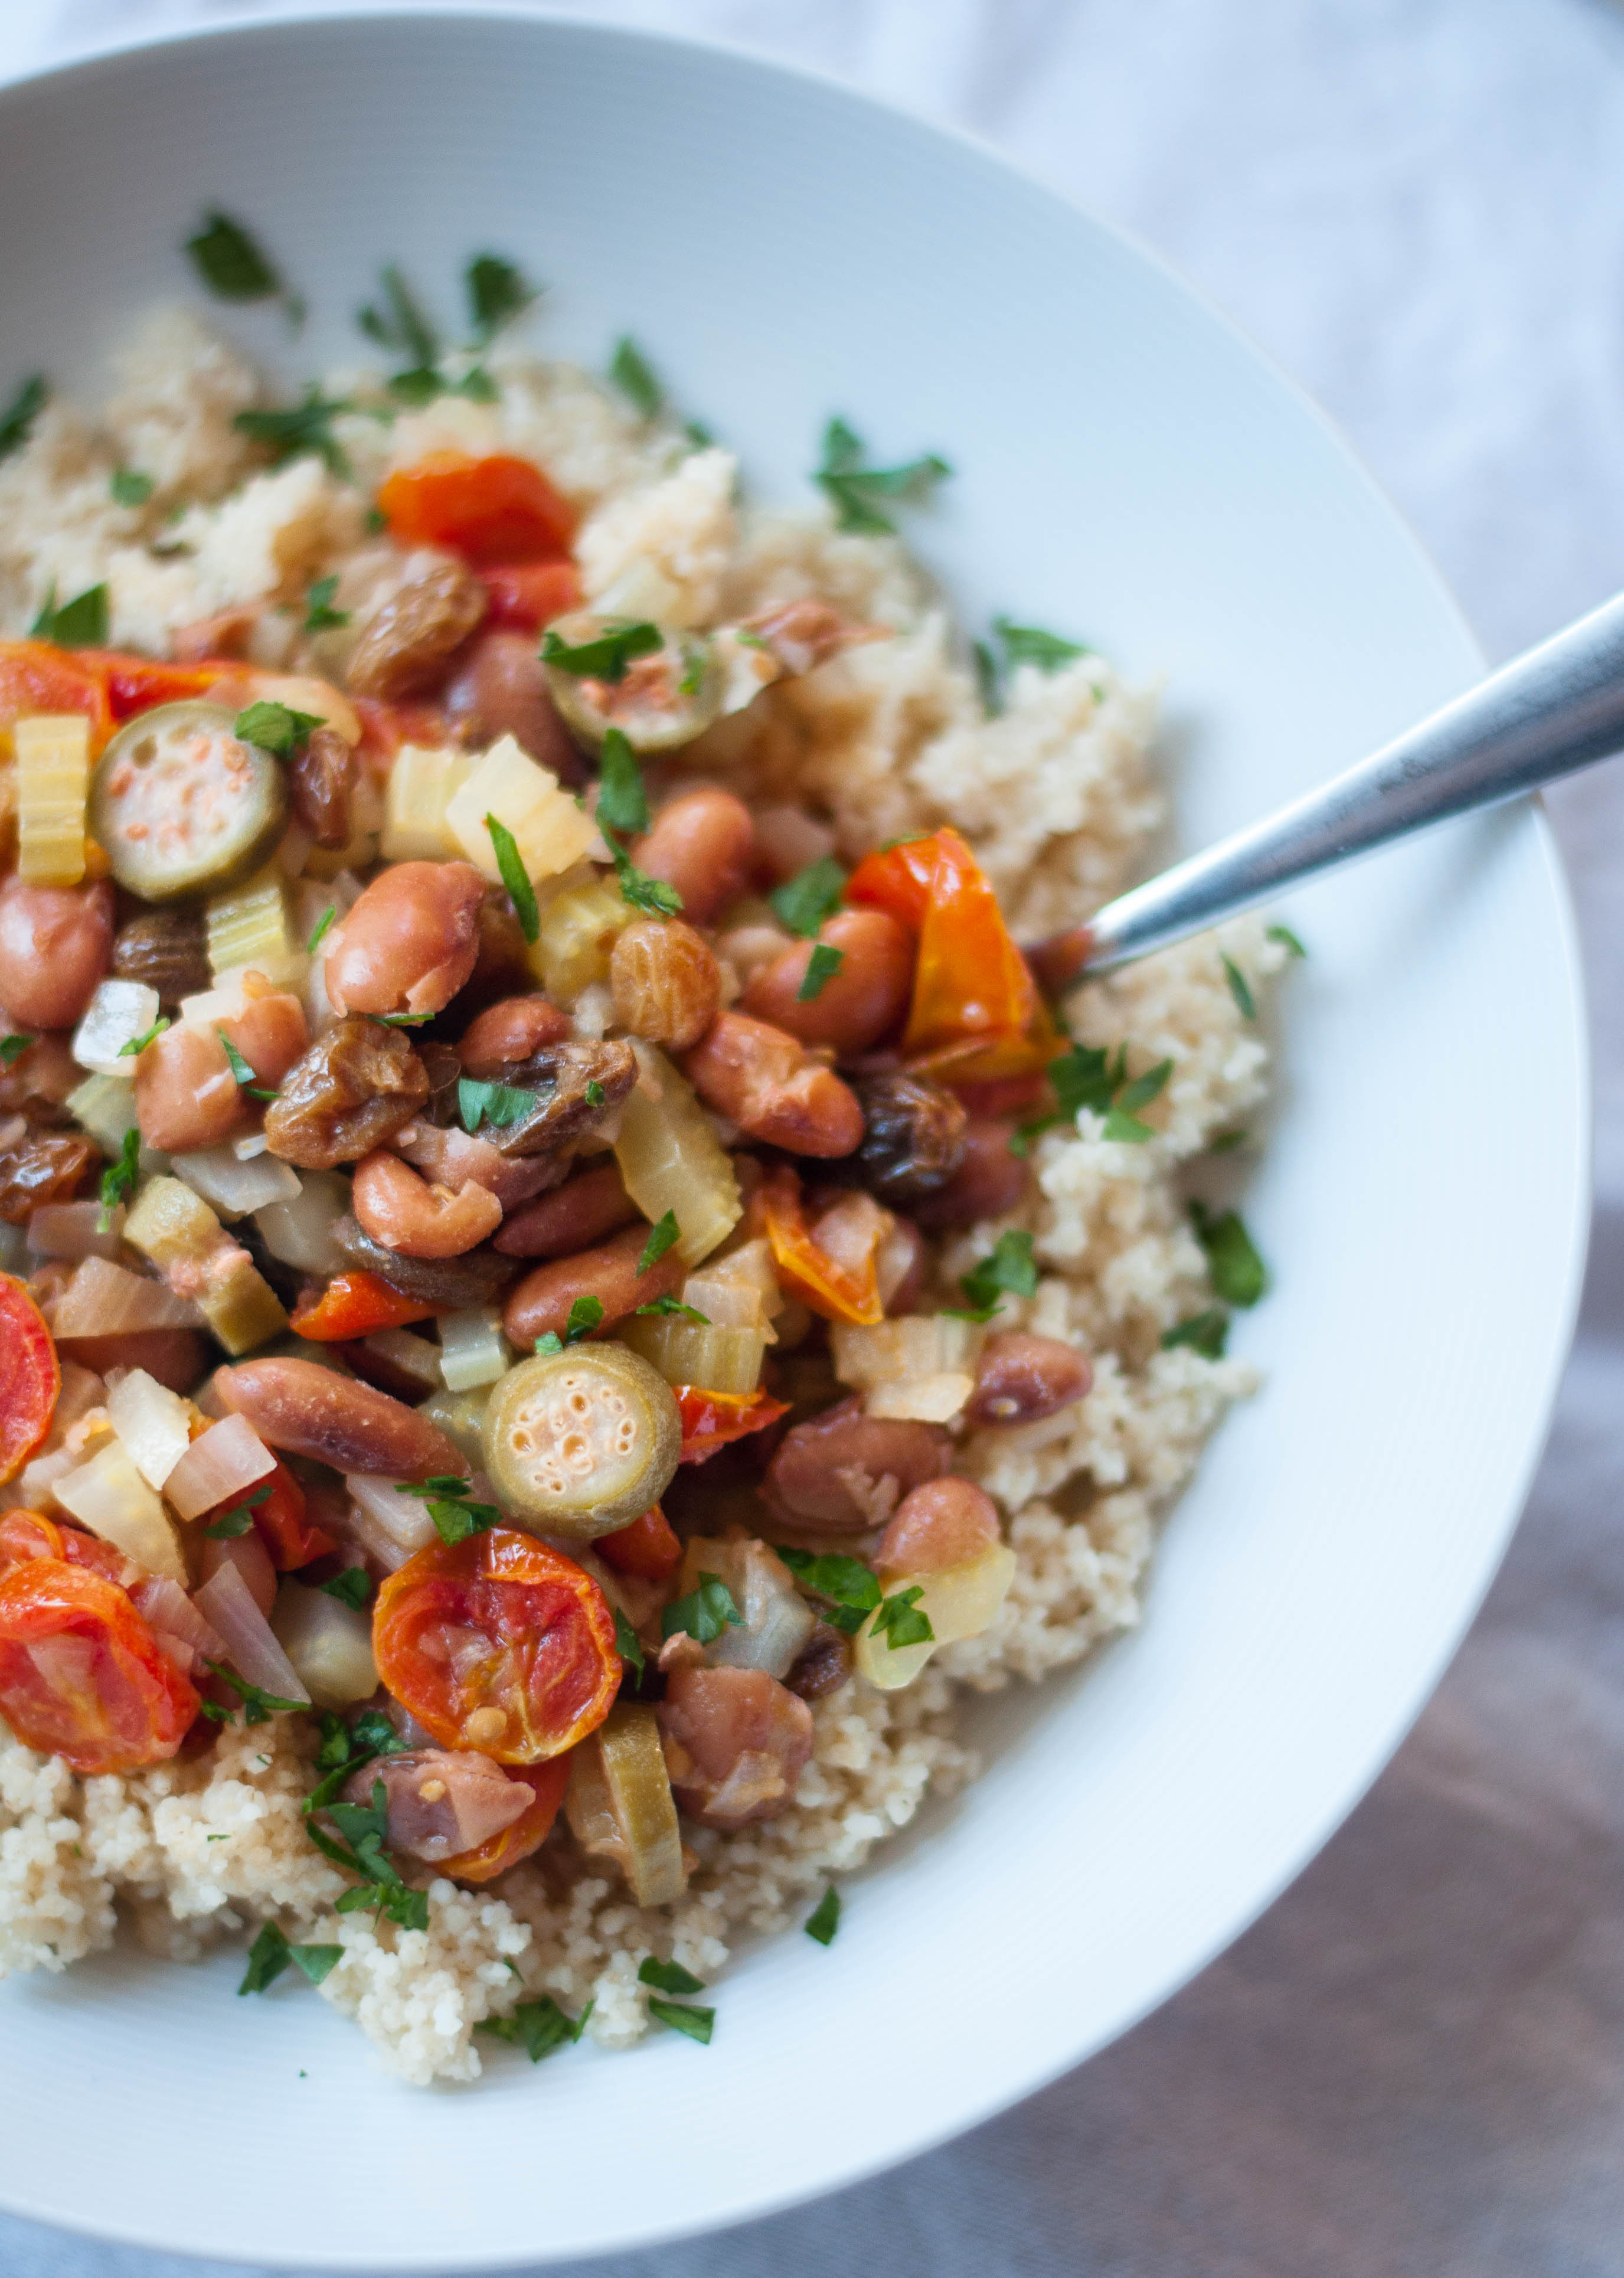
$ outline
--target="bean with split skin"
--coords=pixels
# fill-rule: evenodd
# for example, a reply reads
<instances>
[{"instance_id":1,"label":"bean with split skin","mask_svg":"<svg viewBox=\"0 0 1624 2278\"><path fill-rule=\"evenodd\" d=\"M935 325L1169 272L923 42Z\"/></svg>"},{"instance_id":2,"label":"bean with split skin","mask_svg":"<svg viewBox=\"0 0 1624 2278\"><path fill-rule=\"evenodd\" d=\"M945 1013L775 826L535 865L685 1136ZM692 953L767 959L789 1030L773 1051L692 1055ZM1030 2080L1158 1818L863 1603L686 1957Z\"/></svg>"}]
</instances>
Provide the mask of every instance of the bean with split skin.
<instances>
[{"instance_id":1,"label":"bean with split skin","mask_svg":"<svg viewBox=\"0 0 1624 2278\"><path fill-rule=\"evenodd\" d=\"M510 734L530 756L551 769L566 786L578 787L586 779L580 756L551 699L533 636L501 629L482 631L466 653L443 697L445 707L473 748L482 749Z\"/></svg>"},{"instance_id":2,"label":"bean with split skin","mask_svg":"<svg viewBox=\"0 0 1624 2278\"><path fill-rule=\"evenodd\" d=\"M717 789L700 789L680 795L660 811L648 832L635 841L631 852L634 864L651 876L674 886L682 897L682 914L692 925L707 926L744 892L754 870L756 854L755 828L748 808L734 794Z\"/></svg>"},{"instance_id":3,"label":"bean with split skin","mask_svg":"<svg viewBox=\"0 0 1624 2278\"><path fill-rule=\"evenodd\" d=\"M13 875L0 888L0 1002L14 1028L27 1030L72 1028L77 1023L109 966L113 934L114 900L111 883L103 880L65 888L28 884Z\"/></svg>"},{"instance_id":4,"label":"bean with split skin","mask_svg":"<svg viewBox=\"0 0 1624 2278\"><path fill-rule=\"evenodd\" d=\"M942 1427L914 1420L874 1418L866 1412L861 1397L854 1396L788 1431L768 1467L766 1483L770 1498L785 1522L816 1533L854 1533L874 1526L895 1504L895 1498L946 1473L951 1456L951 1437Z\"/></svg>"},{"instance_id":5,"label":"bean with split skin","mask_svg":"<svg viewBox=\"0 0 1624 2278\"><path fill-rule=\"evenodd\" d=\"M725 1011L718 1015L701 1043L684 1058L684 1071L703 1101L754 1138L797 1154L834 1159L852 1153L863 1137L863 1114L853 1092L831 1069L811 1058L799 1041L767 1022Z\"/></svg>"},{"instance_id":6,"label":"bean with split skin","mask_svg":"<svg viewBox=\"0 0 1624 2278\"><path fill-rule=\"evenodd\" d=\"M1059 1340L1022 1331L1008 1331L991 1335L983 1346L977 1363L974 1392L966 1411L967 1420L973 1426L1011 1426L1033 1422L1052 1415L1087 1396L1093 1378L1089 1357Z\"/></svg>"},{"instance_id":7,"label":"bean with split skin","mask_svg":"<svg viewBox=\"0 0 1624 2278\"><path fill-rule=\"evenodd\" d=\"M328 998L336 1012L373 1014L434 1013L442 1009L471 977L479 953L479 913L487 888L484 875L469 862L404 861L390 866L368 885L333 933L323 967Z\"/></svg>"},{"instance_id":8,"label":"bean with split skin","mask_svg":"<svg viewBox=\"0 0 1624 2278\"><path fill-rule=\"evenodd\" d=\"M183 1154L216 1146L250 1127L248 1105L221 1039L215 1030L179 1024L164 1031L138 1056L134 1081L134 1106L143 1144L169 1154Z\"/></svg>"},{"instance_id":9,"label":"bean with split skin","mask_svg":"<svg viewBox=\"0 0 1624 2278\"><path fill-rule=\"evenodd\" d=\"M619 1167L612 1159L577 1173L564 1184L508 1217L493 1245L499 1252L514 1257L554 1259L569 1257L601 1242L607 1237L640 1215L626 1194Z\"/></svg>"},{"instance_id":10,"label":"bean with split skin","mask_svg":"<svg viewBox=\"0 0 1624 2278\"><path fill-rule=\"evenodd\" d=\"M946 1476L918 1485L903 1498L888 1523L874 1562L880 1577L935 1573L973 1562L998 1543L1000 1533L997 1508L980 1486L960 1477Z\"/></svg>"},{"instance_id":11,"label":"bean with split skin","mask_svg":"<svg viewBox=\"0 0 1624 2278\"><path fill-rule=\"evenodd\" d=\"M379 1149L356 1164L352 1189L352 1208L356 1220L370 1237L397 1254L424 1258L443 1258L463 1255L493 1235L502 1220L502 1204L492 1191L470 1179L456 1190L428 1183L396 1155Z\"/></svg>"},{"instance_id":12,"label":"bean with split skin","mask_svg":"<svg viewBox=\"0 0 1624 2278\"><path fill-rule=\"evenodd\" d=\"M800 942L752 976L740 1001L743 1012L770 1022L809 1045L826 1045L842 1058L868 1051L900 1022L908 1004L915 960L914 944L902 926L885 911L862 909L839 912L819 927L816 942ZM818 945L839 952L839 964L814 996L802 1000L801 994L815 950Z\"/></svg>"},{"instance_id":13,"label":"bean with split skin","mask_svg":"<svg viewBox=\"0 0 1624 2278\"><path fill-rule=\"evenodd\" d=\"M293 1358L265 1358L218 1370L213 1383L228 1411L242 1414L266 1446L301 1456L347 1474L362 1473L418 1481L441 1475L467 1476L470 1464L454 1443L423 1416L382 1393L314 1363Z\"/></svg>"},{"instance_id":14,"label":"bean with split skin","mask_svg":"<svg viewBox=\"0 0 1624 2278\"><path fill-rule=\"evenodd\" d=\"M651 1231L646 1223L630 1227L601 1246L540 1265L524 1278L509 1297L503 1318L504 1331L514 1344L528 1351L548 1331L563 1337L577 1297L594 1296L604 1306L601 1326L605 1329L639 1307L678 1290L689 1270L673 1249L640 1274L637 1265Z\"/></svg>"},{"instance_id":15,"label":"bean with split skin","mask_svg":"<svg viewBox=\"0 0 1624 2278\"><path fill-rule=\"evenodd\" d=\"M568 1015L539 992L505 998L489 1006L471 1023L457 1049L464 1073L478 1080L501 1080L542 1047L561 1042L573 1035L573 1026Z\"/></svg>"}]
</instances>

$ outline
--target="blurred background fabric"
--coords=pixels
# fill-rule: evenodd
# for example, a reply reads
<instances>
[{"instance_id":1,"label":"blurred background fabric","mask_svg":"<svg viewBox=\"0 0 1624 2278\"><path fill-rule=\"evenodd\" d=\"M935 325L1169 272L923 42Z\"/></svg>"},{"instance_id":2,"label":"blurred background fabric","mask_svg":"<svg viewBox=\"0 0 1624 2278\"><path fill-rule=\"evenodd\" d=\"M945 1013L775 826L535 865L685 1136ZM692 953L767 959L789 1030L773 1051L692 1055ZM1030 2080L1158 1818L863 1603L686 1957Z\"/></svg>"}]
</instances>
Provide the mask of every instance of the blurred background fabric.
<instances>
[{"instance_id":1,"label":"blurred background fabric","mask_svg":"<svg viewBox=\"0 0 1624 2278\"><path fill-rule=\"evenodd\" d=\"M1096 2060L970 2137L846 2194L712 2239L590 2266L607 2278L803 2278L865 2262L906 2278L1613 2278L1624 2267L1624 769L1616 761L1552 795L1586 941L1597 1080L1597 1204L1586 1303L1551 1444L1509 1561L1452 1670L1393 1765L1325 1853L1252 1930L1180 1996ZM1596 0L610 0L555 11L693 32L821 68L925 115L962 125L1149 243L1237 318L1337 418L1443 568L1491 657L1502 659L1624 586L1624 9ZM0 0L0 76L134 34L274 13L247 0ZM4 2278L180 2278L203 2267L0 2221ZM207 2140L176 2147L176 2190ZM1484 1241L1514 1242L1515 1197ZM7 223L27 227L26 193L12 184Z\"/></svg>"}]
</instances>

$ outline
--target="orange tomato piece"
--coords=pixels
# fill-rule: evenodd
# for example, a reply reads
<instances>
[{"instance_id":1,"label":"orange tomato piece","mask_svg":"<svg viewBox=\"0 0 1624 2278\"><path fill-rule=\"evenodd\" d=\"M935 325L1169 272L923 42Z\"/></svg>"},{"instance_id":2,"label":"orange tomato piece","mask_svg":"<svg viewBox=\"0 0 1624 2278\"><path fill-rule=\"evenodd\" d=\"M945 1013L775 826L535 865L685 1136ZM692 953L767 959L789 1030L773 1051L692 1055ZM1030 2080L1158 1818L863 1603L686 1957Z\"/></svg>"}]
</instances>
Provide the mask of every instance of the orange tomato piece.
<instances>
[{"instance_id":1,"label":"orange tomato piece","mask_svg":"<svg viewBox=\"0 0 1624 2278\"><path fill-rule=\"evenodd\" d=\"M512 1775L532 1789L532 1800L520 1818L481 1846L438 1864L436 1873L476 1884L490 1881L535 1851L550 1831L570 1782L569 1755L558 1755L539 1764L516 1767Z\"/></svg>"},{"instance_id":2,"label":"orange tomato piece","mask_svg":"<svg viewBox=\"0 0 1624 2278\"><path fill-rule=\"evenodd\" d=\"M581 608L583 599L578 573L573 562L567 561L492 564L479 572L490 597L486 626L529 631L539 631L553 620Z\"/></svg>"},{"instance_id":3,"label":"orange tomato piece","mask_svg":"<svg viewBox=\"0 0 1624 2278\"><path fill-rule=\"evenodd\" d=\"M682 1544L657 1504L625 1526L597 1540L594 1548L615 1571L656 1582L667 1579L681 1563Z\"/></svg>"},{"instance_id":4,"label":"orange tomato piece","mask_svg":"<svg viewBox=\"0 0 1624 2278\"><path fill-rule=\"evenodd\" d=\"M295 1334L312 1342L334 1342L363 1338L382 1329L404 1326L436 1316L438 1309L402 1296L371 1273L358 1269L333 1275L313 1304L301 1300L290 1320Z\"/></svg>"},{"instance_id":5,"label":"orange tomato piece","mask_svg":"<svg viewBox=\"0 0 1624 2278\"><path fill-rule=\"evenodd\" d=\"M60 1387L60 1366L55 1342L39 1310L25 1286L13 1277L0 1274L0 1483L12 1479L48 1437Z\"/></svg>"},{"instance_id":6,"label":"orange tomato piece","mask_svg":"<svg viewBox=\"0 0 1624 2278\"><path fill-rule=\"evenodd\" d=\"M61 1758L83 1777L129 1772L173 1757L200 1710L199 1693L164 1653L123 1588L87 1567L37 1556L22 1561L0 1575L0 1715L26 1746Z\"/></svg>"},{"instance_id":7,"label":"orange tomato piece","mask_svg":"<svg viewBox=\"0 0 1624 2278\"><path fill-rule=\"evenodd\" d=\"M727 1395L695 1387L675 1387L683 1433L679 1463L694 1464L707 1460L726 1445L767 1426L788 1412L789 1403L773 1398L761 1388L744 1395Z\"/></svg>"},{"instance_id":8,"label":"orange tomato piece","mask_svg":"<svg viewBox=\"0 0 1624 2278\"><path fill-rule=\"evenodd\" d=\"M503 454L475 458L460 452L437 452L387 478L378 493L378 502L396 539L403 545L438 544L459 553L473 567L556 560L567 556L575 524L573 510L537 467L526 460Z\"/></svg>"},{"instance_id":9,"label":"orange tomato piece","mask_svg":"<svg viewBox=\"0 0 1624 2278\"><path fill-rule=\"evenodd\" d=\"M12 728L19 718L45 715L83 714L90 722L90 754L96 757L111 733L114 722L104 681L99 671L81 660L80 654L40 640L0 641L0 745L9 747Z\"/></svg>"},{"instance_id":10,"label":"orange tomato piece","mask_svg":"<svg viewBox=\"0 0 1624 2278\"><path fill-rule=\"evenodd\" d=\"M533 1763L562 1754L601 1724L613 1704L623 1675L613 1613L597 1584L583 1569L541 1540L515 1529L492 1529L453 1545L432 1543L383 1581L373 1616L373 1647L379 1676L387 1688L443 1747L472 1748L505 1765Z\"/></svg>"},{"instance_id":11,"label":"orange tomato piece","mask_svg":"<svg viewBox=\"0 0 1624 2278\"><path fill-rule=\"evenodd\" d=\"M780 1165L758 1190L762 1226L772 1250L777 1277L782 1288L825 1319L869 1326L885 1318L872 1253L861 1282L817 1247L807 1225L801 1202L800 1175L789 1166Z\"/></svg>"}]
</instances>

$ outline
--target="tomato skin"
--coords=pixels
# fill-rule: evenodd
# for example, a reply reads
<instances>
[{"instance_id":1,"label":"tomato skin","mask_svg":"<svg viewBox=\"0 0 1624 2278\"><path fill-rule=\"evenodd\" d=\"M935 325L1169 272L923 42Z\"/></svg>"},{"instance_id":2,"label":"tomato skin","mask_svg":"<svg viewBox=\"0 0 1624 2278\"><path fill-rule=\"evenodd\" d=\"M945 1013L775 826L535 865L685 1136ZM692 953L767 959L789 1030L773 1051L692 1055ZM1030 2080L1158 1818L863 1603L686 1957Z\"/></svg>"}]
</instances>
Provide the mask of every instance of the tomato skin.
<instances>
[{"instance_id":1,"label":"tomato skin","mask_svg":"<svg viewBox=\"0 0 1624 2278\"><path fill-rule=\"evenodd\" d=\"M268 1485L271 1493L251 1509L251 1518L278 1571L293 1571L337 1550L336 1538L306 1521L306 1500L303 1487L280 1460L276 1460L274 1471L268 1479L256 1482L255 1489ZM245 1497L239 1493L200 1517L199 1525L204 1529L218 1517L241 1505Z\"/></svg>"},{"instance_id":2,"label":"tomato skin","mask_svg":"<svg viewBox=\"0 0 1624 2278\"><path fill-rule=\"evenodd\" d=\"M91 1569L48 1557L32 1557L0 1574L0 1714L23 1745L61 1758L83 1777L129 1772L174 1756L200 1709L199 1694L161 1649L124 1590ZM42 1670L30 1648L50 1654L55 1666Z\"/></svg>"},{"instance_id":3,"label":"tomato skin","mask_svg":"<svg viewBox=\"0 0 1624 2278\"><path fill-rule=\"evenodd\" d=\"M682 1545L657 1503L626 1526L597 1540L593 1548L615 1571L659 1583L667 1579L682 1562Z\"/></svg>"},{"instance_id":4,"label":"tomato skin","mask_svg":"<svg viewBox=\"0 0 1624 2278\"><path fill-rule=\"evenodd\" d=\"M868 1257L864 1277L860 1280L816 1246L802 1208L800 1175L788 1165L779 1165L758 1191L763 1228L772 1250L777 1277L782 1288L825 1319L862 1326L876 1325L885 1317L873 1253Z\"/></svg>"},{"instance_id":5,"label":"tomato skin","mask_svg":"<svg viewBox=\"0 0 1624 2278\"><path fill-rule=\"evenodd\" d=\"M242 663L222 660L206 660L194 665L180 665L117 651L88 649L74 652L75 656L102 678L113 720L119 723L159 705L203 697L218 679L242 675Z\"/></svg>"},{"instance_id":6,"label":"tomato skin","mask_svg":"<svg viewBox=\"0 0 1624 2278\"><path fill-rule=\"evenodd\" d=\"M435 1871L452 1878L476 1884L487 1883L538 1849L551 1830L569 1784L571 1770L569 1754L559 1754L536 1765L516 1767L512 1775L532 1787L533 1800L518 1820L477 1848L441 1862Z\"/></svg>"},{"instance_id":7,"label":"tomato skin","mask_svg":"<svg viewBox=\"0 0 1624 2278\"><path fill-rule=\"evenodd\" d=\"M60 1387L60 1366L55 1342L39 1310L25 1286L12 1276L0 1274L0 1483L11 1479L48 1437Z\"/></svg>"},{"instance_id":8,"label":"tomato skin","mask_svg":"<svg viewBox=\"0 0 1624 2278\"><path fill-rule=\"evenodd\" d=\"M401 1295L372 1273L358 1269L333 1276L315 1303L306 1307L303 1297L289 1323L295 1334L312 1342L334 1342L360 1339L382 1329L399 1326L435 1317L438 1310Z\"/></svg>"},{"instance_id":9,"label":"tomato skin","mask_svg":"<svg viewBox=\"0 0 1624 2278\"><path fill-rule=\"evenodd\" d=\"M511 1529L494 1529L455 1544L432 1543L383 1581L373 1617L373 1648L380 1681L442 1747L471 1748L504 1765L531 1764L561 1754L597 1727L613 1705L623 1675L612 1611L596 1583L579 1566L533 1536ZM446 1629L479 1632L490 1652L459 1676L433 1648ZM501 1711L504 1728L487 1731L483 1716Z\"/></svg>"},{"instance_id":10,"label":"tomato skin","mask_svg":"<svg viewBox=\"0 0 1624 2278\"><path fill-rule=\"evenodd\" d=\"M576 521L572 510L537 467L528 461L504 454L476 458L454 451L437 452L390 476L378 493L378 504L402 545L436 544L456 550L474 568L557 560L567 556Z\"/></svg>"},{"instance_id":11,"label":"tomato skin","mask_svg":"<svg viewBox=\"0 0 1624 2278\"><path fill-rule=\"evenodd\" d=\"M11 730L19 718L38 715L83 713L90 723L90 756L94 761L111 734L114 722L103 678L96 669L81 661L79 654L41 640L0 641L0 740L9 745Z\"/></svg>"},{"instance_id":12,"label":"tomato skin","mask_svg":"<svg viewBox=\"0 0 1624 2278\"><path fill-rule=\"evenodd\" d=\"M582 608L583 598L578 572L571 561L528 563L493 563L479 572L490 599L486 623L488 628L537 631L557 617Z\"/></svg>"},{"instance_id":13,"label":"tomato skin","mask_svg":"<svg viewBox=\"0 0 1624 2278\"><path fill-rule=\"evenodd\" d=\"M790 1403L775 1399L761 1388L747 1395L726 1395L691 1386L674 1387L682 1423L683 1437L679 1464L701 1464L730 1443L769 1426L788 1412Z\"/></svg>"}]
</instances>

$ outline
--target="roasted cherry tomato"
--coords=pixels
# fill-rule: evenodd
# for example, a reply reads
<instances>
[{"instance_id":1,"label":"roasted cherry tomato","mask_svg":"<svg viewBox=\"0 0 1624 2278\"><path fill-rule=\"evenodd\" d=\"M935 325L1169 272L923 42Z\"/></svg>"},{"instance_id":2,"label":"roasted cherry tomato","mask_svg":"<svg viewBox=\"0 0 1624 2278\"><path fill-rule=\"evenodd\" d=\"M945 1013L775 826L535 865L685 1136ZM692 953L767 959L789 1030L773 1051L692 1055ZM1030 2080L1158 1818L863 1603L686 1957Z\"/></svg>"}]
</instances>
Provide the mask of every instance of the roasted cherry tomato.
<instances>
[{"instance_id":1,"label":"roasted cherry tomato","mask_svg":"<svg viewBox=\"0 0 1624 2278\"><path fill-rule=\"evenodd\" d=\"M382 1583L374 1612L373 1648L380 1679L442 1747L474 1749L503 1764L529 1764L561 1754L601 1723L614 1701L623 1675L613 1613L597 1584L578 1565L534 1536L498 1528L451 1545L433 1542Z\"/></svg>"},{"instance_id":2,"label":"roasted cherry tomato","mask_svg":"<svg viewBox=\"0 0 1624 2278\"><path fill-rule=\"evenodd\" d=\"M103 677L75 652L65 651L42 640L0 641L0 743L9 747L11 730L19 717L82 713L90 722L90 757L97 757L115 725Z\"/></svg>"},{"instance_id":3,"label":"roasted cherry tomato","mask_svg":"<svg viewBox=\"0 0 1624 2278\"><path fill-rule=\"evenodd\" d=\"M758 1190L762 1223L772 1250L777 1277L781 1288L827 1319L864 1326L876 1325L885 1317L873 1255L868 1259L866 1273L861 1280L817 1247L808 1227L802 1207L800 1176L790 1166L781 1164Z\"/></svg>"},{"instance_id":4,"label":"roasted cherry tomato","mask_svg":"<svg viewBox=\"0 0 1624 2278\"><path fill-rule=\"evenodd\" d=\"M0 1515L0 1570L27 1559L50 1558L83 1567L122 1586L142 1571L112 1544L74 1525L60 1525L39 1513L27 1510L14 1510Z\"/></svg>"},{"instance_id":5,"label":"roasted cherry tomato","mask_svg":"<svg viewBox=\"0 0 1624 2278\"><path fill-rule=\"evenodd\" d=\"M760 1388L747 1395L728 1395L686 1385L675 1388L683 1427L681 1464L701 1464L729 1443L766 1427L788 1412L789 1403L775 1399Z\"/></svg>"},{"instance_id":6,"label":"roasted cherry tomato","mask_svg":"<svg viewBox=\"0 0 1624 2278\"><path fill-rule=\"evenodd\" d=\"M433 1317L438 1309L402 1296L371 1273L359 1269L333 1275L313 1304L306 1304L303 1298L289 1324L295 1334L311 1342L335 1342L362 1338L383 1329L400 1326Z\"/></svg>"},{"instance_id":7,"label":"roasted cherry tomato","mask_svg":"<svg viewBox=\"0 0 1624 2278\"><path fill-rule=\"evenodd\" d=\"M594 1550L615 1571L653 1581L665 1581L681 1563L682 1545L657 1503L627 1525L596 1540ZM686 1458L687 1424L684 1416L684 1444Z\"/></svg>"},{"instance_id":8,"label":"roasted cherry tomato","mask_svg":"<svg viewBox=\"0 0 1624 2278\"><path fill-rule=\"evenodd\" d=\"M389 701L356 696L349 699L362 723L361 759L382 779L400 750L407 744L436 749L447 742L449 730L446 714L434 705Z\"/></svg>"},{"instance_id":9,"label":"roasted cherry tomato","mask_svg":"<svg viewBox=\"0 0 1624 2278\"><path fill-rule=\"evenodd\" d=\"M539 631L556 618L581 608L583 599L578 573L572 561L490 564L479 572L490 598L486 626L526 631Z\"/></svg>"},{"instance_id":10,"label":"roasted cherry tomato","mask_svg":"<svg viewBox=\"0 0 1624 2278\"><path fill-rule=\"evenodd\" d=\"M203 698L218 679L241 676L244 669L240 661L208 659L195 665L180 665L115 651L88 649L74 652L75 659L102 677L113 720L119 722L161 705Z\"/></svg>"},{"instance_id":11,"label":"roasted cherry tomato","mask_svg":"<svg viewBox=\"0 0 1624 2278\"><path fill-rule=\"evenodd\" d=\"M0 1714L26 1747L61 1757L84 1777L129 1772L173 1757L199 1710L199 1694L165 1654L124 1590L88 1568L48 1557L32 1557L0 1574Z\"/></svg>"},{"instance_id":12,"label":"roasted cherry tomato","mask_svg":"<svg viewBox=\"0 0 1624 2278\"><path fill-rule=\"evenodd\" d=\"M48 1437L60 1387L60 1367L54 1340L28 1290L14 1277L0 1275L0 1483L12 1479Z\"/></svg>"},{"instance_id":13,"label":"roasted cherry tomato","mask_svg":"<svg viewBox=\"0 0 1624 2278\"><path fill-rule=\"evenodd\" d=\"M279 1459L270 1479L257 1482L251 1493L268 1486L270 1494L251 1507L251 1518L278 1571L293 1571L335 1551L338 1546L334 1536L306 1522L306 1497L302 1485ZM228 1510L243 1506L247 1497L240 1492L203 1517L199 1523L204 1528Z\"/></svg>"},{"instance_id":14,"label":"roasted cherry tomato","mask_svg":"<svg viewBox=\"0 0 1624 2278\"><path fill-rule=\"evenodd\" d=\"M394 536L402 546L440 545L457 552L474 568L556 560L567 556L576 519L568 504L532 462L501 454L477 459L459 452L438 452L390 476L379 491L378 501Z\"/></svg>"},{"instance_id":15,"label":"roasted cherry tomato","mask_svg":"<svg viewBox=\"0 0 1624 2278\"><path fill-rule=\"evenodd\" d=\"M474 1849L438 1864L435 1872L463 1882L482 1883L490 1881L535 1851L550 1831L570 1782L571 1764L568 1754L558 1755L539 1764L517 1767L512 1775L531 1787L533 1800L518 1820Z\"/></svg>"}]
</instances>

